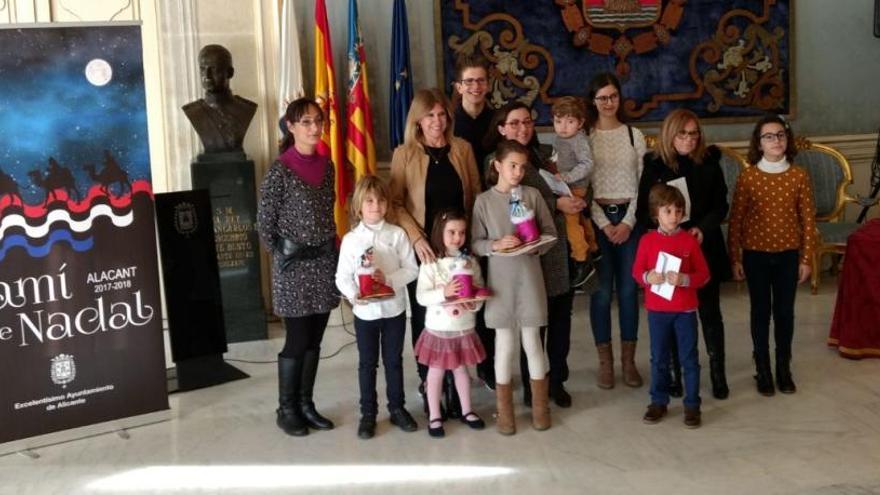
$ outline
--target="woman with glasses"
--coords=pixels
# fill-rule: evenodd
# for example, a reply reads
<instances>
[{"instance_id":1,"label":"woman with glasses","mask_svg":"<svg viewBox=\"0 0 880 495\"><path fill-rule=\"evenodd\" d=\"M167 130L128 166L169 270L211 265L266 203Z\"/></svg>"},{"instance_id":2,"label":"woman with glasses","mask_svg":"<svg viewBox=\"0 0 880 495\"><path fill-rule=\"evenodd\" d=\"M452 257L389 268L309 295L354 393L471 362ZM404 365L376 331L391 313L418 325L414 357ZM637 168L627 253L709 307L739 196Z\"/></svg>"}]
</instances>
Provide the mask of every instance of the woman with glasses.
<instances>
[{"instance_id":1,"label":"woman with glasses","mask_svg":"<svg viewBox=\"0 0 880 495\"><path fill-rule=\"evenodd\" d=\"M731 277L730 263L720 225L726 217L729 207L727 201L727 188L720 165L721 151L715 146L706 146L699 120L692 111L677 108L664 119L655 151L645 156L638 194L637 223L642 230L656 228L649 211L648 193L655 184L676 181L673 185L685 184L691 207L680 227L695 237L709 266L711 276L709 282L697 291L699 306L699 316L710 364L710 374L713 396L718 399L727 399L729 392L725 372L725 353L724 328L720 306L720 282ZM673 338L670 342L672 379L661 362L662 378L666 380L670 395L677 397L682 395L682 378L676 343Z\"/></svg>"},{"instance_id":2,"label":"woman with glasses","mask_svg":"<svg viewBox=\"0 0 880 495\"><path fill-rule=\"evenodd\" d=\"M539 168L548 168L551 146L539 144L535 132L530 107L522 102L515 101L507 104L495 112L485 143L487 148L494 150L500 142L506 139L512 139L528 147L530 166L526 168L521 184L538 189L547 204L552 215L557 232L557 242L540 258L547 296L548 322L546 329L546 345L549 361L549 395L559 407L571 407L571 397L562 384L568 379L569 370L567 362L570 346L571 320L573 291L569 281L568 244L565 234L565 213L578 214L587 206L584 200L576 197L557 197L538 172ZM521 354L521 377L529 376L524 354ZM529 386L524 386L524 398L527 405L531 404L531 392ZM495 153L488 155L484 167L490 167ZM511 384L504 384L509 395Z\"/></svg>"},{"instance_id":3,"label":"woman with glasses","mask_svg":"<svg viewBox=\"0 0 880 495\"><path fill-rule=\"evenodd\" d=\"M809 172L793 164L796 151L793 134L787 122L777 115L767 115L756 124L750 139L748 159L753 166L745 170L737 181L730 215L728 244L734 280L746 280L750 298L750 321L758 393L771 397L775 392L769 352L769 327L771 315L773 319L776 363L776 387L783 393L790 394L796 391L790 367L794 326L794 307L797 285L810 279L811 263L817 240L815 217L816 211Z\"/></svg>"},{"instance_id":4,"label":"woman with glasses","mask_svg":"<svg viewBox=\"0 0 880 495\"><path fill-rule=\"evenodd\" d=\"M642 386L642 380L634 361L638 331L638 300L636 283L631 275L638 242L636 223L636 207L639 181L646 144L642 133L637 129L623 123L623 111L621 105L621 86L614 74L602 73L593 78L588 87L587 101L591 127L589 135L594 162L593 174L591 182L594 200L591 206L591 216L594 223L601 256L598 262L599 288L590 298L590 321L599 358L598 387L605 389L614 388L613 353L611 340L611 314L612 292L616 286L619 306L619 323L621 335L621 358L624 384L633 387Z\"/></svg>"},{"instance_id":5,"label":"woman with glasses","mask_svg":"<svg viewBox=\"0 0 880 495\"><path fill-rule=\"evenodd\" d=\"M467 141L453 136L453 126L449 100L438 88L418 90L415 94L405 123L404 142L394 150L391 162L391 179L390 183L391 205L397 222L406 232L420 264L433 262L435 258L429 239L435 215L442 210L464 210L469 217L477 195L482 191L473 151ZM416 299L416 281L408 285L411 315L412 345L416 343L424 328L425 309ZM424 409L428 412L424 384L427 377L427 367L417 363ZM456 418L460 413L449 402L457 402L448 395L446 412Z\"/></svg>"},{"instance_id":6,"label":"woman with glasses","mask_svg":"<svg viewBox=\"0 0 880 495\"><path fill-rule=\"evenodd\" d=\"M336 229L334 222L334 168L327 158L315 152L323 131L323 113L314 100L301 97L288 105L283 121L285 135L280 145L280 154L268 171L262 183L258 216L258 231L264 244L273 255L272 292L274 313L283 319L286 335L284 346L278 357L279 391L279 406L277 410L277 424L287 435L302 436L308 434L310 428L318 430L332 429L334 424L315 410L313 394L321 343L331 310L338 305L339 298L335 285L337 254L335 241Z\"/></svg>"}]
</instances>

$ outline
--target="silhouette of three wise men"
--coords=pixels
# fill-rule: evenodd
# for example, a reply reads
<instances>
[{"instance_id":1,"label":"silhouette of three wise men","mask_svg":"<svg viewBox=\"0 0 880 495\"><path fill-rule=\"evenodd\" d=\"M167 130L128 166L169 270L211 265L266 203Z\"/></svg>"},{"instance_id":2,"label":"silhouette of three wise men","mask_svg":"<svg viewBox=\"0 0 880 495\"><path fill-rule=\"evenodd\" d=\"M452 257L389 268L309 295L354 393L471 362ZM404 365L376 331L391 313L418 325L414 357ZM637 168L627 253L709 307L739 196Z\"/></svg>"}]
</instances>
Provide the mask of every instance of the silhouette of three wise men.
<instances>
[{"instance_id":1,"label":"silhouette of three wise men","mask_svg":"<svg viewBox=\"0 0 880 495\"><path fill-rule=\"evenodd\" d=\"M65 192L69 198L79 201L82 197L76 186L75 179L69 168L63 166L53 157L49 157L48 162L49 166L45 174L38 168L27 173L34 185L43 189L46 194L44 205L48 205L51 201L60 200L57 191L61 190ZM100 191L109 196L121 197L126 191L131 191L131 183L127 173L108 150L104 150L104 167L100 172L96 172L95 164L86 164L81 168L86 171L92 182L100 185ZM9 194L14 204L16 197L21 205L21 198L18 185L13 177L0 170L0 198ZM112 185L118 185L117 193L113 193L111 189Z\"/></svg>"}]
</instances>

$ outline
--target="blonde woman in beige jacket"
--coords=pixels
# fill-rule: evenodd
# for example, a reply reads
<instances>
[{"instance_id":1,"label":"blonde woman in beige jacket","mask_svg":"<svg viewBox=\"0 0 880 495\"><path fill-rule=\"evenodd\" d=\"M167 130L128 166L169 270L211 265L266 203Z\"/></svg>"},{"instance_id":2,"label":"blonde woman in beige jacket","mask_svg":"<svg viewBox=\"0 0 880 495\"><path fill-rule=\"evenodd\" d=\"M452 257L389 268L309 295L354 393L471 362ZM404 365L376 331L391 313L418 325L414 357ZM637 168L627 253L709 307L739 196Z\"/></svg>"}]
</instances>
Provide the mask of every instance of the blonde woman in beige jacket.
<instances>
[{"instance_id":1,"label":"blonde woman in beige jacket","mask_svg":"<svg viewBox=\"0 0 880 495\"><path fill-rule=\"evenodd\" d=\"M450 102L438 88L417 90L410 108L404 132L404 143L394 150L391 165L391 197L394 221L406 231L420 264L434 261L434 255L430 246L429 237L434 215L445 209L460 209L470 216L477 195L480 191L480 182L473 151L467 141L453 136L453 122ZM424 327L425 309L416 300L416 282L408 285L411 313L412 343L416 342ZM448 414L453 417L461 413L454 406L458 401L454 394L454 387L448 387L447 400ZM418 364L418 371L423 385L427 375L427 367Z\"/></svg>"}]
</instances>

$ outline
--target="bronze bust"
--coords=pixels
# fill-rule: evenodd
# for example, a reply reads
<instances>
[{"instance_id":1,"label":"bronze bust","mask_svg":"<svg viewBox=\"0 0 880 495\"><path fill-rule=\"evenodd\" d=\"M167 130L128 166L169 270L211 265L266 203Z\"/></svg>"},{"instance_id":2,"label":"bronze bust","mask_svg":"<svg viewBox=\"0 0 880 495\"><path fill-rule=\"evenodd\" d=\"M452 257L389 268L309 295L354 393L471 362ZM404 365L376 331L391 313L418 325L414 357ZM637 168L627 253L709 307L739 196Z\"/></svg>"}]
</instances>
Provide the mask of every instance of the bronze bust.
<instances>
[{"instance_id":1,"label":"bronze bust","mask_svg":"<svg viewBox=\"0 0 880 495\"><path fill-rule=\"evenodd\" d=\"M205 97L185 105L182 109L196 131L204 147L206 153L215 153L243 151L242 144L249 125L256 111L257 104L233 94L229 86L229 80L233 77L234 71L231 54L226 48L220 45L212 44L204 47L200 50L198 58L201 84L205 92Z\"/></svg>"}]
</instances>

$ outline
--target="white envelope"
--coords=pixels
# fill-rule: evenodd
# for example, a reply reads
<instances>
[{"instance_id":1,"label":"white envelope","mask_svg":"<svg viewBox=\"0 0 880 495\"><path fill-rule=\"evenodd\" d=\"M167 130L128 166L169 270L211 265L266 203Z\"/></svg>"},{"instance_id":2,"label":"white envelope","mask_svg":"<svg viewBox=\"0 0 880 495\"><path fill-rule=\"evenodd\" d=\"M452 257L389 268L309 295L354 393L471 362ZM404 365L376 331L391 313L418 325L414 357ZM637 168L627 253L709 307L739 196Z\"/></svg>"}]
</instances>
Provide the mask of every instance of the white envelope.
<instances>
[{"instance_id":1,"label":"white envelope","mask_svg":"<svg viewBox=\"0 0 880 495\"><path fill-rule=\"evenodd\" d=\"M666 272L679 272L681 265L682 259L665 252L661 251L658 256L657 263L655 267L655 271L665 276ZM652 292L667 300L672 300L675 287L665 281L661 284L651 285L651 292Z\"/></svg>"},{"instance_id":2,"label":"white envelope","mask_svg":"<svg viewBox=\"0 0 880 495\"><path fill-rule=\"evenodd\" d=\"M685 203L684 213L681 222L683 223L689 220L690 216L691 202L687 185L686 181L684 177L680 177L680 178L667 182L667 186L668 185L675 187L681 192L684 197Z\"/></svg>"}]
</instances>

